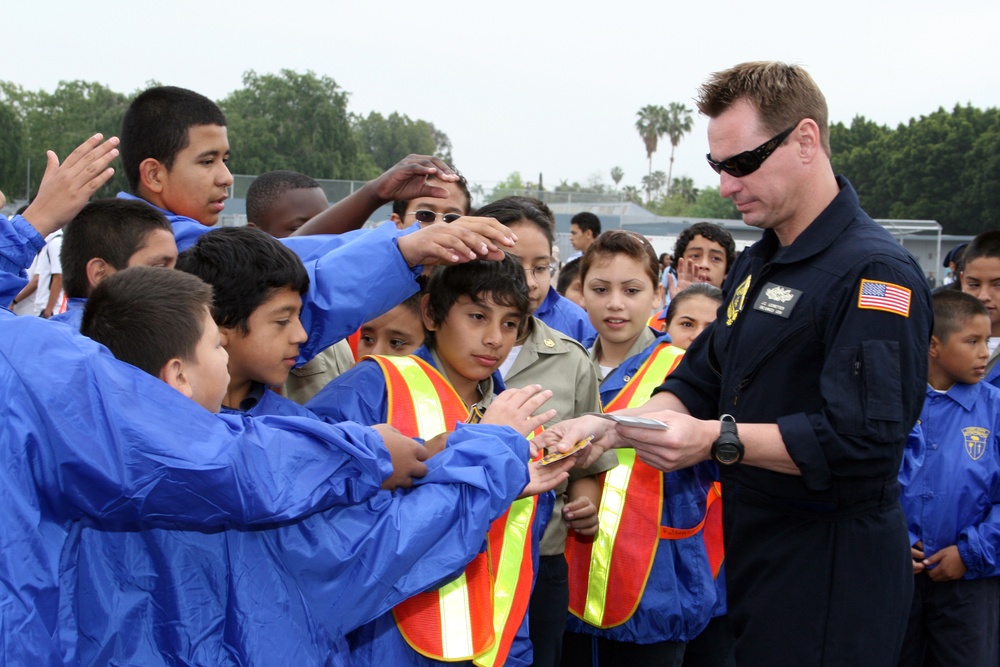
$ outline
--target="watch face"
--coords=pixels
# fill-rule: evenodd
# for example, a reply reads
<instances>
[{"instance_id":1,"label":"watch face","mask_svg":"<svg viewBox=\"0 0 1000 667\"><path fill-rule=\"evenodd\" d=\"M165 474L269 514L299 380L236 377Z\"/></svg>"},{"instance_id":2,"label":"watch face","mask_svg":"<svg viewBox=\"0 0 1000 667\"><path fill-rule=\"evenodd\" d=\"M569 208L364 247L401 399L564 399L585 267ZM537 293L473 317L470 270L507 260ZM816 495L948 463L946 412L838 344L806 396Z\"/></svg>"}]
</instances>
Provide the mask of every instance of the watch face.
<instances>
[{"instance_id":1,"label":"watch face","mask_svg":"<svg viewBox=\"0 0 1000 667\"><path fill-rule=\"evenodd\" d=\"M741 452L739 447L733 444L725 443L719 443L715 449L715 458L719 463L726 464L733 464L738 462L741 458Z\"/></svg>"}]
</instances>

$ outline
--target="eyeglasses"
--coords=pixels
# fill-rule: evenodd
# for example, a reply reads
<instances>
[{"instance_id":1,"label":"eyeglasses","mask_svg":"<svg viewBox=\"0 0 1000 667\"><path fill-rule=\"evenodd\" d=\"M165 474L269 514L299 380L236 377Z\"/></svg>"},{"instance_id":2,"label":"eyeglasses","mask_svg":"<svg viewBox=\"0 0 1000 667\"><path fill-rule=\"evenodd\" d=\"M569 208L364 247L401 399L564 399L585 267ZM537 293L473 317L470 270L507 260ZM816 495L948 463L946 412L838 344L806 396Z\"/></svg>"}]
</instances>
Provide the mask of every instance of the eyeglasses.
<instances>
[{"instance_id":1,"label":"eyeglasses","mask_svg":"<svg viewBox=\"0 0 1000 667\"><path fill-rule=\"evenodd\" d=\"M742 177L752 173L761 167L762 163L776 150L798 125L797 123L753 150L743 152L721 161L712 160L711 153L705 155L710 166L719 174L722 170L735 177Z\"/></svg>"},{"instance_id":2,"label":"eyeglasses","mask_svg":"<svg viewBox=\"0 0 1000 667\"><path fill-rule=\"evenodd\" d=\"M417 221L424 223L434 223L436 220L439 214L433 211L427 210L417 210L415 211L409 212L405 215L414 215ZM453 213L448 213L444 214L441 214L442 221L446 223L451 223L461 217L461 214Z\"/></svg>"}]
</instances>

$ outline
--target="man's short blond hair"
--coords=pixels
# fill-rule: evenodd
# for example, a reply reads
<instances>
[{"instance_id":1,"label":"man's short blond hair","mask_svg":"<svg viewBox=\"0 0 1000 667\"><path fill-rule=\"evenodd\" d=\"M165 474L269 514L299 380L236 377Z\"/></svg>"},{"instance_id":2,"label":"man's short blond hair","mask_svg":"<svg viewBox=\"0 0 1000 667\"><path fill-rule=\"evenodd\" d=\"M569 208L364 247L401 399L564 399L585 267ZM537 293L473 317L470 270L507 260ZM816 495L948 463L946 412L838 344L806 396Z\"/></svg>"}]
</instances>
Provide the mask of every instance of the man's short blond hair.
<instances>
[{"instance_id":1,"label":"man's short blond hair","mask_svg":"<svg viewBox=\"0 0 1000 667\"><path fill-rule=\"evenodd\" d=\"M696 101L699 111L711 118L717 117L739 100L746 100L758 113L763 129L773 136L807 118L814 120L819 127L821 144L826 154L830 155L828 108L825 98L813 79L802 67L778 62L757 61L740 64L730 69L715 73L700 87Z\"/></svg>"}]
</instances>

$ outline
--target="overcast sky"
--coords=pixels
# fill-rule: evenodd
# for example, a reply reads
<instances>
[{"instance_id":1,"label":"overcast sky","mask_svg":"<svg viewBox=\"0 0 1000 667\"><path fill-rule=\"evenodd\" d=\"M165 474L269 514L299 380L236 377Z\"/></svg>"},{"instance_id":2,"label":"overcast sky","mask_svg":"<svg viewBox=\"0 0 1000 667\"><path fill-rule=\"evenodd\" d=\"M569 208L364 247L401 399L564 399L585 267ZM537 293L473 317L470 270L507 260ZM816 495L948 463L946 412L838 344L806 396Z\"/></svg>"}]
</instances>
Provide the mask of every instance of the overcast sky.
<instances>
[{"instance_id":1,"label":"overcast sky","mask_svg":"<svg viewBox=\"0 0 1000 667\"><path fill-rule=\"evenodd\" d=\"M749 60L781 60L805 65L828 97L831 120L848 122L858 114L890 126L960 103L984 108L1000 106L1000 52L996 48L1000 1L974 0L946 3L921 0L824 3L768 0L707 2L668 0L453 2L379 0L194 2L24 0L4 4L3 17L6 50L0 58L0 77L33 89L53 90L60 80L97 81L123 93L142 89L149 80L191 88L216 100L240 87L242 72L275 73L284 68L330 76L351 95L348 109L359 114L397 112L432 122L450 136L456 165L470 180L489 187L515 170L533 182L541 171L549 189L562 180L586 182L595 175L610 185L610 168L624 168L623 185L638 185L647 168L644 146L633 126L642 106L680 101L692 108L696 88L712 72ZM696 116L694 131L677 148L674 176L690 176L699 187L718 183L704 160L706 120ZM652 168L668 171L670 141L662 141ZM238 151L233 158L234 171L240 172Z\"/></svg>"}]
</instances>

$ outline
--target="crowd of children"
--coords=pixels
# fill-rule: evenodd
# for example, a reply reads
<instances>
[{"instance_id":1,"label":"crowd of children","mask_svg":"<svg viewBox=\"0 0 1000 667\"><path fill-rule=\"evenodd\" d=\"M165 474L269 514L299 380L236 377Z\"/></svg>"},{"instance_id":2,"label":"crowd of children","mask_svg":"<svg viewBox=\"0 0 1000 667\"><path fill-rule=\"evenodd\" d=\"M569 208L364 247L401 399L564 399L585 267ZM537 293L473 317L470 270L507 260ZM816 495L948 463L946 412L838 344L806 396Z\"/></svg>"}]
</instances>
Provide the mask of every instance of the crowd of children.
<instances>
[{"instance_id":1,"label":"crowd of children","mask_svg":"<svg viewBox=\"0 0 1000 667\"><path fill-rule=\"evenodd\" d=\"M537 198L507 197L474 211L466 180L435 158L412 155L346 199L330 207L320 185L306 175L280 170L259 176L247 194L248 227L214 229L232 184L226 118L214 103L193 91L159 85L137 96L124 117L121 141L93 136L60 164L52 153L38 196L21 215L0 219L0 301L15 306L42 287L23 278L31 261L56 248L39 314L57 323L0 312L0 384L5 390L2 497L7 518L0 533L5 664L382 665L660 665L724 667L735 663L727 619L719 476L714 461L667 473L651 468L628 449L545 462L530 438L560 420L642 406L722 308L724 280L736 257L732 235L708 222L684 230L666 270L642 234L601 228L592 213L574 218L574 257L555 275L553 213ZM986 232L966 247L955 285L936 294L926 405L906 447L899 478L910 532L916 591L901 665L997 664L1000 621L1000 450L1000 232ZM108 178L119 151L131 192L110 200L88 200ZM372 230L359 229L378 206L392 201L391 221Z\"/></svg>"}]
</instances>

